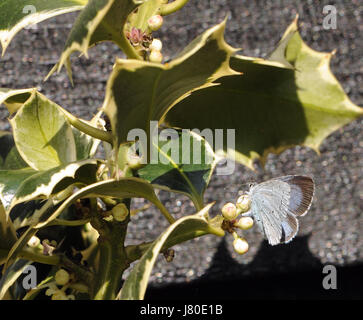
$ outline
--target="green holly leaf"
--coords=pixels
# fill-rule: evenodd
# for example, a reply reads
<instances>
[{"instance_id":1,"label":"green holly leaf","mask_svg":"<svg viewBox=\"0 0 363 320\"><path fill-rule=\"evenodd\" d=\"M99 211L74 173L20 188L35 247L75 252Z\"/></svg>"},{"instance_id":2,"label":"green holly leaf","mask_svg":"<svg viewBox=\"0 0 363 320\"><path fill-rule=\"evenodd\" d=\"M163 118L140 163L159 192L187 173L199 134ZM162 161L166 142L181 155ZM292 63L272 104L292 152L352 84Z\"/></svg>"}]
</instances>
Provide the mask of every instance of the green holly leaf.
<instances>
[{"instance_id":1,"label":"green holly leaf","mask_svg":"<svg viewBox=\"0 0 363 320\"><path fill-rule=\"evenodd\" d=\"M243 164L253 169L253 159L260 159L263 164L269 153L278 153L296 145L307 146L317 151L324 139L333 132L362 115L362 109L352 103L344 92L340 84L330 71L329 64L332 54L317 52L308 47L303 41L297 30L297 23L295 20L285 34L278 47L272 55L278 62L240 56L236 56L231 59L231 67L235 70L244 74L237 76L225 77L218 80L220 85L195 92L179 103L167 114L165 123L170 126L185 128L235 129L235 151L223 149L227 154ZM280 58L283 52L284 59Z\"/></svg>"},{"instance_id":2,"label":"green holly leaf","mask_svg":"<svg viewBox=\"0 0 363 320\"><path fill-rule=\"evenodd\" d=\"M203 206L203 197L205 190L209 183L214 168L216 163L216 158L212 149L206 140L194 132L184 130L183 132L179 132L178 136L173 139L166 141L153 141L154 153L157 157L155 163L150 163L138 171L139 176L153 184L156 188L160 188L165 190L184 194L191 198L197 209L200 210Z\"/></svg>"},{"instance_id":3,"label":"green holly leaf","mask_svg":"<svg viewBox=\"0 0 363 320\"><path fill-rule=\"evenodd\" d=\"M59 72L64 64L65 65L70 79L72 79L72 75L70 63L70 57L73 52L78 51L88 57L88 48L102 41L113 41L123 49L131 47L124 33L124 26L130 13L137 8L138 5L142 4L145 0L125 0L121 1L113 0L90 0L77 18L69 35L59 61L49 73L47 78L56 71Z\"/></svg>"},{"instance_id":4,"label":"green holly leaf","mask_svg":"<svg viewBox=\"0 0 363 320\"><path fill-rule=\"evenodd\" d=\"M118 59L107 84L106 95L103 109L110 119L116 147L128 141L127 136L132 129L139 128L150 132L150 121L154 120L160 122L168 111L177 103L187 97L193 91L211 86L214 80L226 75L237 74L229 68L229 59L234 50L226 44L223 37L225 26L225 21L207 31L195 40L174 60L166 64L152 63L147 61Z\"/></svg>"},{"instance_id":5,"label":"green holly leaf","mask_svg":"<svg viewBox=\"0 0 363 320\"><path fill-rule=\"evenodd\" d=\"M55 16L82 9L87 2L87 0L11 0L0 0L0 42L2 46L2 55L4 55L5 51L12 39L21 29L40 22Z\"/></svg>"}]
</instances>

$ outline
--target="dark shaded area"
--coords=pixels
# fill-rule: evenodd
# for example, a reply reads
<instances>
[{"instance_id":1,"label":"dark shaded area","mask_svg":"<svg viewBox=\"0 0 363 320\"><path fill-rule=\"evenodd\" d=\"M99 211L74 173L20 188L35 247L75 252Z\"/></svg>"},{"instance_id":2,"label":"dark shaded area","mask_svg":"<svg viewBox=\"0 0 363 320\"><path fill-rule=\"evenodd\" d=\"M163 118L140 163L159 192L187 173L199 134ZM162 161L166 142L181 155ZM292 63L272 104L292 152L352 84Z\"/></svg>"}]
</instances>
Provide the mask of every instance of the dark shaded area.
<instances>
[{"instance_id":1,"label":"dark shaded area","mask_svg":"<svg viewBox=\"0 0 363 320\"><path fill-rule=\"evenodd\" d=\"M200 300L204 299L213 300L264 299L363 299L362 285L363 281L363 264L344 267L337 267L337 289L325 290L322 284L323 278L327 275L322 272L324 265L311 254L307 246L307 237L299 237L289 246L281 246L270 247L266 240L261 245L260 249L252 262L244 266L239 264L228 255L225 241L221 242L210 267L202 277L189 283L163 286L156 288L151 287L147 290L146 301L169 300ZM280 267L286 263L289 258L297 264L287 272L280 272ZM306 261L310 261L308 268L306 265ZM250 274L253 269L253 275Z\"/></svg>"}]
</instances>

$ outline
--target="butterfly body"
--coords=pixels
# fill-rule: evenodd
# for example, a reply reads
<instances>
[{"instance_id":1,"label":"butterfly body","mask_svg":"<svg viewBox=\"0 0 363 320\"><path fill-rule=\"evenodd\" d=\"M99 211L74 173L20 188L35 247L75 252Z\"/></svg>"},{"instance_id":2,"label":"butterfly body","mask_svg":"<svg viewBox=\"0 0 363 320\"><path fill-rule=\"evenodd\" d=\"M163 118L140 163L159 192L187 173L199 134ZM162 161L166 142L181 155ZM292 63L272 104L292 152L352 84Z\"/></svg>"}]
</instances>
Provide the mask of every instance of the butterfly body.
<instances>
[{"instance_id":1,"label":"butterfly body","mask_svg":"<svg viewBox=\"0 0 363 320\"><path fill-rule=\"evenodd\" d=\"M314 183L311 177L303 176L297 176L292 175L275 178L251 187L248 193L251 200L251 207L249 211L242 216L252 216L261 232L262 232L270 244L274 245L282 243L287 243L293 239L297 233L299 226L298 221L296 217L305 215L311 206L314 192Z\"/></svg>"}]
</instances>

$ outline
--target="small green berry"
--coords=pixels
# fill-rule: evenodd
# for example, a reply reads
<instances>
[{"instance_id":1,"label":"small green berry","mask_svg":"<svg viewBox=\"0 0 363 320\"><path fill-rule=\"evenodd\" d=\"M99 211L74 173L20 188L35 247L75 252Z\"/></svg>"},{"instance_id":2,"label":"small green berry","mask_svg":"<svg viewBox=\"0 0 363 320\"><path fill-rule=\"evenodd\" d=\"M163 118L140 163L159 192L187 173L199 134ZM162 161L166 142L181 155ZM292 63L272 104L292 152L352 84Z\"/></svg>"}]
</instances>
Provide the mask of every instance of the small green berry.
<instances>
[{"instance_id":1,"label":"small green berry","mask_svg":"<svg viewBox=\"0 0 363 320\"><path fill-rule=\"evenodd\" d=\"M57 271L55 275L55 280L58 285L62 286L66 285L69 281L70 277L69 273L65 270L63 269L61 269Z\"/></svg>"},{"instance_id":2,"label":"small green berry","mask_svg":"<svg viewBox=\"0 0 363 320\"><path fill-rule=\"evenodd\" d=\"M251 202L250 196L246 194L244 194L239 197L236 204L238 209L240 209L241 213L246 212L249 210L250 210Z\"/></svg>"},{"instance_id":3,"label":"small green berry","mask_svg":"<svg viewBox=\"0 0 363 320\"><path fill-rule=\"evenodd\" d=\"M231 220L235 219L238 215L236 206L232 203L228 203L224 205L222 209L222 213L223 217L227 220Z\"/></svg>"},{"instance_id":4,"label":"small green berry","mask_svg":"<svg viewBox=\"0 0 363 320\"><path fill-rule=\"evenodd\" d=\"M127 207L124 203L121 203L112 208L112 214L115 220L119 222L121 222L125 220L129 213L129 211Z\"/></svg>"},{"instance_id":5,"label":"small green berry","mask_svg":"<svg viewBox=\"0 0 363 320\"><path fill-rule=\"evenodd\" d=\"M249 247L248 243L245 239L241 238L237 238L233 241L233 245L235 252L241 255L244 254L248 251Z\"/></svg>"}]
</instances>

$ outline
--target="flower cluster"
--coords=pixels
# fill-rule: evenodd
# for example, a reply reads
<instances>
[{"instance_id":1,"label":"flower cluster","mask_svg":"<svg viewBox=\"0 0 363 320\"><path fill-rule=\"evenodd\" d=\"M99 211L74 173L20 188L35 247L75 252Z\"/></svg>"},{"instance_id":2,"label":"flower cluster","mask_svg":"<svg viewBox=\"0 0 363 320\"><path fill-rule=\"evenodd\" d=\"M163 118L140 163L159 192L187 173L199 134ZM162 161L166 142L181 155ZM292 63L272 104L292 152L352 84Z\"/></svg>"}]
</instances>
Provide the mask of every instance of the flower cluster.
<instances>
[{"instance_id":1,"label":"flower cluster","mask_svg":"<svg viewBox=\"0 0 363 320\"><path fill-rule=\"evenodd\" d=\"M252 218L246 215L246 213L250 210L251 202L250 196L247 194L243 194L237 200L236 204L230 202L224 205L222 209L222 215L224 219L222 224L222 228L233 235L234 239L233 244L234 250L239 254L244 254L248 251L249 247L248 243L245 238L241 237L237 234L236 229L246 230L251 228L253 226L254 222ZM245 214L244 216L238 219L240 214Z\"/></svg>"}]
</instances>

